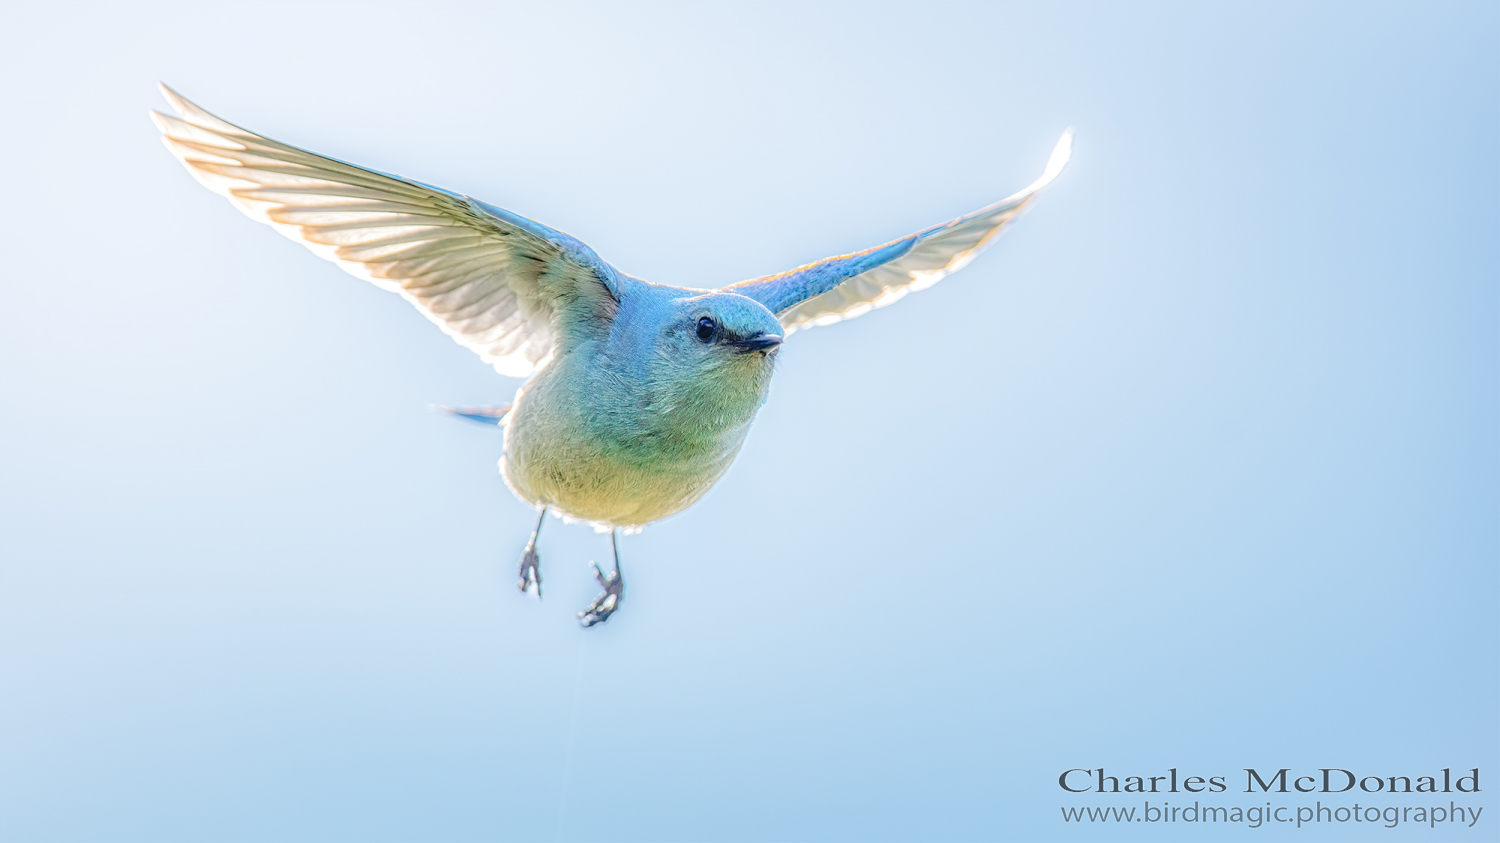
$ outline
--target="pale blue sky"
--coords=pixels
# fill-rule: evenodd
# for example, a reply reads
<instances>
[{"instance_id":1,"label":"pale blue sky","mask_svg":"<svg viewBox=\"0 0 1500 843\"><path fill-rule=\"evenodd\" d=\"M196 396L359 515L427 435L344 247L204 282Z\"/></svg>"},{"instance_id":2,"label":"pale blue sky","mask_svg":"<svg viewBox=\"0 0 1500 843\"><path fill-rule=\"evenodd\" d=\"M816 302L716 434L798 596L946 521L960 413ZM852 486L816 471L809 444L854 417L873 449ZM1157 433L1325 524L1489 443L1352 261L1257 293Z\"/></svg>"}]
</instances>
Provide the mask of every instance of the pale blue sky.
<instances>
[{"instance_id":1,"label":"pale blue sky","mask_svg":"<svg viewBox=\"0 0 1500 843\"><path fill-rule=\"evenodd\" d=\"M1242 768L1343 766L1390 776L1478 766L1500 777L1500 526L1500 248L1500 24L1494 4L998 5L321 5L259 3L0 7L6 266L0 302L0 840L719 840L1368 839L1369 828L1065 827L1058 806L1115 803L1064 798L1055 779L1066 768L1240 776ZM1001 198L1035 179L1060 131L1077 127L1074 161L1033 211L965 271L886 310L789 340L771 396L736 466L698 506L625 542L628 602L604 628L582 633L572 616L596 593L584 564L607 556L607 539L550 522L540 545L549 594L539 606L514 592L514 567L533 517L498 480L499 436L429 414L428 404L505 402L514 389L401 301L339 272L199 187L162 148L144 112L160 106L157 80L272 138L472 194L575 234L624 271L661 282L713 286L876 244ZM1487 839L1500 817L1483 817L1489 829L1382 832L1391 839Z\"/></svg>"}]
</instances>

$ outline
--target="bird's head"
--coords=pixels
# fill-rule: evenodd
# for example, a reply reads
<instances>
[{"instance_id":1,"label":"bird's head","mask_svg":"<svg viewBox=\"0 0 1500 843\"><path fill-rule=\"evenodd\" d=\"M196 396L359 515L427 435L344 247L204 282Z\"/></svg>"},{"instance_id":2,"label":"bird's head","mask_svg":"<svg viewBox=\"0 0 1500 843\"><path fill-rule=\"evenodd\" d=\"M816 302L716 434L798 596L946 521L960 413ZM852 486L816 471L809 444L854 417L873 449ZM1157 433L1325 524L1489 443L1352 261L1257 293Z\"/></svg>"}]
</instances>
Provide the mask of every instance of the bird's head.
<instances>
[{"instance_id":1,"label":"bird's head","mask_svg":"<svg viewBox=\"0 0 1500 843\"><path fill-rule=\"evenodd\" d=\"M691 407L705 419L746 424L766 398L778 350L785 332L775 315L757 301L735 293L714 291L662 301L652 319L654 336L645 374L659 406Z\"/></svg>"},{"instance_id":2,"label":"bird's head","mask_svg":"<svg viewBox=\"0 0 1500 843\"><path fill-rule=\"evenodd\" d=\"M717 291L675 301L674 315L664 327L665 335L662 339L668 353L694 369L715 371L726 369L739 370L769 368L784 337L784 329L773 313L757 301L738 294Z\"/></svg>"}]
</instances>

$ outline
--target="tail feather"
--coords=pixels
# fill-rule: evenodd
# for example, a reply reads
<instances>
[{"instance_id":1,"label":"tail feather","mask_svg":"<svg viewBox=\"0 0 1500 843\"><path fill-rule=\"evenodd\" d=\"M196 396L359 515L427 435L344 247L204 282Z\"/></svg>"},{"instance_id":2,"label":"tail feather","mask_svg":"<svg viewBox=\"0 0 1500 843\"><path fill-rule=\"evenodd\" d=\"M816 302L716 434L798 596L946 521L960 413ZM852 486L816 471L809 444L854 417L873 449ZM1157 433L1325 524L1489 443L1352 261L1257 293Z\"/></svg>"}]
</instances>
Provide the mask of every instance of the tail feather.
<instances>
[{"instance_id":1,"label":"tail feather","mask_svg":"<svg viewBox=\"0 0 1500 843\"><path fill-rule=\"evenodd\" d=\"M457 407L433 406L434 410L456 417L491 426L498 426L509 412L514 404L504 405Z\"/></svg>"}]
</instances>

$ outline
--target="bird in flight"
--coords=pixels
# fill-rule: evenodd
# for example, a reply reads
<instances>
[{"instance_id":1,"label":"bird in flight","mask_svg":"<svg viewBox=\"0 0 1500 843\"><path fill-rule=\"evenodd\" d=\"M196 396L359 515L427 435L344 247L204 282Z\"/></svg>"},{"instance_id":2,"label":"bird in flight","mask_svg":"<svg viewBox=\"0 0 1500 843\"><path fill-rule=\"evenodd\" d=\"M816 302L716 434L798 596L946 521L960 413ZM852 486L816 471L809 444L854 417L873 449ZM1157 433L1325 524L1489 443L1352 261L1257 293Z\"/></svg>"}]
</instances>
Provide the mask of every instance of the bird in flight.
<instances>
[{"instance_id":1,"label":"bird in flight","mask_svg":"<svg viewBox=\"0 0 1500 843\"><path fill-rule=\"evenodd\" d=\"M624 593L618 545L619 530L643 526L685 510L709 490L731 465L767 395L777 355L788 334L862 315L929 286L966 265L1024 210L1068 162L1072 131L1063 133L1038 181L996 204L876 247L717 289L659 285L620 272L574 237L466 195L339 161L261 136L219 119L163 85L161 90L178 116L150 112L166 146L197 180L241 209L351 273L405 298L455 340L506 376L529 378L508 406L453 410L455 414L504 427L501 475L515 495L540 511L520 562L518 586L540 597L542 580L536 541L548 511L610 531L615 568L608 573L592 566L603 592L578 617L585 628L604 622L618 609Z\"/></svg>"}]
</instances>

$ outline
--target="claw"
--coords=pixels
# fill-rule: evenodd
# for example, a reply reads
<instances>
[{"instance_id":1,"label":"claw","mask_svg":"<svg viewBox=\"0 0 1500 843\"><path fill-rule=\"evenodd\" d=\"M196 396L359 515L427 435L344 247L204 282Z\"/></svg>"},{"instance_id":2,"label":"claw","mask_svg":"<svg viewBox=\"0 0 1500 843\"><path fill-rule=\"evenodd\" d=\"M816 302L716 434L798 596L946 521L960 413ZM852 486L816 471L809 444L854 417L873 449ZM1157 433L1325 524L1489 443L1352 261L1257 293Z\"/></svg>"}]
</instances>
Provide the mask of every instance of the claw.
<instances>
[{"instance_id":1,"label":"claw","mask_svg":"<svg viewBox=\"0 0 1500 843\"><path fill-rule=\"evenodd\" d=\"M617 609L623 597L623 580L618 570L605 575L595 563L591 561L590 565L598 582L604 591L578 616L583 627L587 628L605 622Z\"/></svg>"},{"instance_id":2,"label":"claw","mask_svg":"<svg viewBox=\"0 0 1500 843\"><path fill-rule=\"evenodd\" d=\"M537 540L549 507L543 506L540 512L536 527L532 533L523 553L518 570L518 588L523 594L534 588L535 595L539 600L542 595L542 584L539 566L539 556L536 550Z\"/></svg>"},{"instance_id":3,"label":"claw","mask_svg":"<svg viewBox=\"0 0 1500 843\"><path fill-rule=\"evenodd\" d=\"M542 583L539 565L539 557L536 551L534 543L529 543L526 548L521 559L518 572L518 589L524 593L534 589L535 596L540 599L542 595Z\"/></svg>"}]
</instances>

